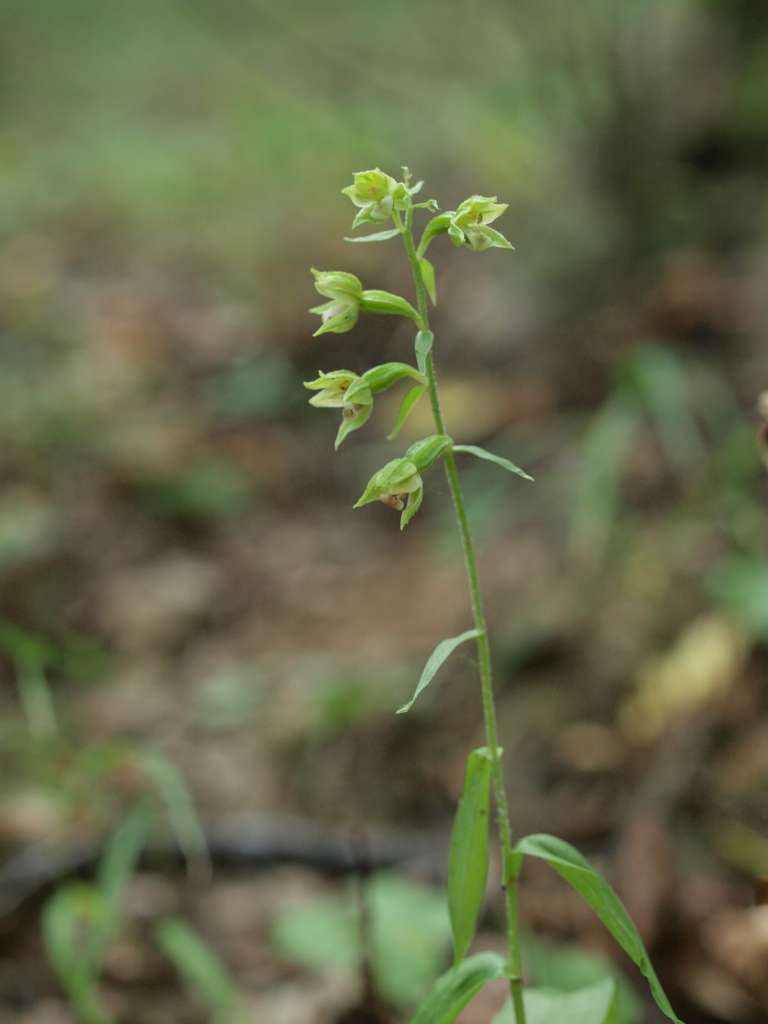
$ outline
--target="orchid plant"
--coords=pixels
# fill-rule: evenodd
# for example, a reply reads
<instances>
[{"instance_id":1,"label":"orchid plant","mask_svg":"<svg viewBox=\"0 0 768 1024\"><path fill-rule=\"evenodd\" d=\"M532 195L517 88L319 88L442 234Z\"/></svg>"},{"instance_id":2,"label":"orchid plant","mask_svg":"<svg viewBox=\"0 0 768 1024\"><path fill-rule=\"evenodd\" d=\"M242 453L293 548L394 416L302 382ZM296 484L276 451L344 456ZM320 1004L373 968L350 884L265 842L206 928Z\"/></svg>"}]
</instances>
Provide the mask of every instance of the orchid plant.
<instances>
[{"instance_id":1,"label":"orchid plant","mask_svg":"<svg viewBox=\"0 0 768 1024\"><path fill-rule=\"evenodd\" d=\"M509 980L510 998L494 1024L562 1024L566 1019L605 1024L617 1023L617 990L611 978L576 992L562 993L524 988L518 905L519 878L525 857L543 859L590 905L616 941L645 975L653 998L668 1019L680 1024L653 968L635 925L614 890L574 847L557 837L538 833L513 841L493 690L491 651L473 543L455 456L465 454L488 461L529 482L532 478L509 459L473 445L457 444L449 434L444 420L434 362L434 337L430 327L429 304L437 302L436 272L426 253L435 240L445 234L454 245L475 252L514 247L493 225L508 209L494 197L472 195L451 211L441 212L435 200L416 201L424 182L413 183L407 167L399 181L377 168L355 173L353 183L342 190L357 209L352 228L374 225L382 230L346 238L353 243L373 243L400 238L413 276L415 306L402 296L364 287L359 278L349 272L313 270L316 290L328 301L310 310L322 318L316 336L350 331L364 312L403 316L414 325L414 363L394 362L378 365L361 375L342 369L323 372L304 386L315 393L309 401L314 407L340 409L342 417L335 444L336 448L369 420L375 395L404 380L410 383L388 439L393 440L418 402L427 395L436 432L418 441L374 473L354 508L378 501L399 512L401 530L409 524L422 505L427 471L441 462L451 492L466 570L472 626L460 634L439 642L426 663L411 700L398 710L405 714L454 650L466 641L476 642L486 744L468 755L464 787L454 823L448 863L448 902L454 949L454 966L436 981L413 1016L410 1024L449 1024L488 981L500 978ZM501 850L507 950L505 957L488 952L468 956L486 893L489 852L489 812L492 793L495 804L495 821ZM417 242L414 233L415 214L420 211L430 214Z\"/></svg>"}]
</instances>

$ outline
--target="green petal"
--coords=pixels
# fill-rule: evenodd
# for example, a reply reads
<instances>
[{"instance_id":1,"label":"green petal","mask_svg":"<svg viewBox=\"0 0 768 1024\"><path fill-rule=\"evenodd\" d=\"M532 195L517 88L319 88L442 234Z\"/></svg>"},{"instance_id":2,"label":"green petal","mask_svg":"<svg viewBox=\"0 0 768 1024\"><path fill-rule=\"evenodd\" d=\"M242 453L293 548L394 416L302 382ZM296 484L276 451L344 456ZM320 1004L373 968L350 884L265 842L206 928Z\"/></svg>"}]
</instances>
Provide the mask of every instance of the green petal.
<instances>
[{"instance_id":1,"label":"green petal","mask_svg":"<svg viewBox=\"0 0 768 1024\"><path fill-rule=\"evenodd\" d=\"M401 532L405 528L421 506L423 498L423 484L415 491L409 494L405 508L401 514L400 523L400 528Z\"/></svg>"}]
</instances>

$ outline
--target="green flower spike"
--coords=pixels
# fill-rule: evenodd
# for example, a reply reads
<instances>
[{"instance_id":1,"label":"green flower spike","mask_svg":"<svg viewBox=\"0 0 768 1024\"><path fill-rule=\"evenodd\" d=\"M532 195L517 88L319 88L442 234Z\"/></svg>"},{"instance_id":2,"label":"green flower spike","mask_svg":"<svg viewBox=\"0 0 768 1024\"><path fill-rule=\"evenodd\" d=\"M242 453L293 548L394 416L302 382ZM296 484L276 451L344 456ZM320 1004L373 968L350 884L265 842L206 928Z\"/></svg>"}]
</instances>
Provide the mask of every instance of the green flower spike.
<instances>
[{"instance_id":1,"label":"green flower spike","mask_svg":"<svg viewBox=\"0 0 768 1024\"><path fill-rule=\"evenodd\" d=\"M373 395L369 386L356 374L347 370L338 370L327 373L320 372L318 378L303 385L308 389L319 392L308 401L313 406L319 408L342 408L342 421L334 443L337 450L348 435L363 426L371 416L373 405Z\"/></svg>"},{"instance_id":2,"label":"green flower spike","mask_svg":"<svg viewBox=\"0 0 768 1024\"><path fill-rule=\"evenodd\" d=\"M377 500L396 510L401 512L400 529L404 529L421 505L423 496L423 482L417 468L416 464L407 458L398 458L389 462L372 477L363 494L353 507L358 508Z\"/></svg>"},{"instance_id":3,"label":"green flower spike","mask_svg":"<svg viewBox=\"0 0 768 1024\"><path fill-rule=\"evenodd\" d=\"M465 245L475 251L482 251L492 247L511 249L513 247L502 234L489 226L494 221L506 211L508 204L497 203L496 197L486 197L475 195L465 200L449 216L448 234L454 244L458 246Z\"/></svg>"},{"instance_id":4,"label":"green flower spike","mask_svg":"<svg viewBox=\"0 0 768 1024\"><path fill-rule=\"evenodd\" d=\"M312 267L312 272L315 278L315 287L319 294L331 300L310 309L310 312L318 314L322 317L322 325L312 336L319 336L325 333L344 333L352 329L358 319L363 295L362 282L353 274L340 271L318 271Z\"/></svg>"},{"instance_id":5,"label":"green flower spike","mask_svg":"<svg viewBox=\"0 0 768 1024\"><path fill-rule=\"evenodd\" d=\"M355 173L353 184L341 190L359 210L353 222L353 228L366 223L375 223L385 221L391 217L393 209L404 210L409 196L409 190L405 184L397 181L379 168Z\"/></svg>"}]
</instances>

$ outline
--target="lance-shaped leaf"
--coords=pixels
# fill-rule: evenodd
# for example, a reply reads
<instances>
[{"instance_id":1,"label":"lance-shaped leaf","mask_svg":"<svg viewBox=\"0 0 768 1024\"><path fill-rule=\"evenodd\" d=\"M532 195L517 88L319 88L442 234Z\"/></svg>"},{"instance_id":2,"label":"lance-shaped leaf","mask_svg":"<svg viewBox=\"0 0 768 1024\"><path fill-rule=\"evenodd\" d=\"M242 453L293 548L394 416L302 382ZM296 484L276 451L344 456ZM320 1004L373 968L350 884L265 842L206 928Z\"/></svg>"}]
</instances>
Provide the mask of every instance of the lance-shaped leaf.
<instances>
[{"instance_id":1,"label":"lance-shaped leaf","mask_svg":"<svg viewBox=\"0 0 768 1024\"><path fill-rule=\"evenodd\" d=\"M485 952L466 959L443 975L437 980L428 994L411 1019L410 1024L451 1024L470 1001L489 981L506 977L506 961L497 954Z\"/></svg>"},{"instance_id":2,"label":"lance-shaped leaf","mask_svg":"<svg viewBox=\"0 0 768 1024\"><path fill-rule=\"evenodd\" d=\"M411 412L426 390L426 385L417 385L408 391L403 399L394 425L392 430L387 436L387 440L393 440L399 433Z\"/></svg>"},{"instance_id":3,"label":"lance-shaped leaf","mask_svg":"<svg viewBox=\"0 0 768 1024\"><path fill-rule=\"evenodd\" d=\"M526 1024L552 1024L557 1021L572 1024L619 1024L619 1003L617 986L613 978L606 978L586 987L568 992L544 989L526 989L523 994L526 1013ZM494 1017L492 1024L515 1024L514 1011L509 1001L502 1011Z\"/></svg>"},{"instance_id":4,"label":"lance-shaped leaf","mask_svg":"<svg viewBox=\"0 0 768 1024\"><path fill-rule=\"evenodd\" d=\"M490 797L491 759L487 748L479 748L470 754L467 763L464 786L452 832L448 872L448 900L454 947L454 965L463 960L473 940L479 913L485 895L488 867L489 807Z\"/></svg>"},{"instance_id":5,"label":"lance-shaped leaf","mask_svg":"<svg viewBox=\"0 0 768 1024\"><path fill-rule=\"evenodd\" d=\"M397 710L398 715L409 711L420 694L430 683L439 669L457 647L468 640L475 639L481 635L480 631L476 629L471 629L459 635L441 641L433 651L425 665L418 683L411 700Z\"/></svg>"},{"instance_id":6,"label":"lance-shaped leaf","mask_svg":"<svg viewBox=\"0 0 768 1024\"><path fill-rule=\"evenodd\" d=\"M427 359L432 349L434 337L431 331L419 331L416 336L415 343L415 351L418 368L422 374L426 374L426 369Z\"/></svg>"},{"instance_id":7,"label":"lance-shaped leaf","mask_svg":"<svg viewBox=\"0 0 768 1024\"><path fill-rule=\"evenodd\" d=\"M167 810L168 820L186 861L188 872L199 879L210 877L211 867L207 839L198 815L190 792L181 773L175 764L157 751L144 751L140 758L141 766L152 781Z\"/></svg>"},{"instance_id":8,"label":"lance-shaped leaf","mask_svg":"<svg viewBox=\"0 0 768 1024\"><path fill-rule=\"evenodd\" d=\"M423 282L433 304L436 304L436 288L435 271L433 265L429 260L422 256L418 258Z\"/></svg>"},{"instance_id":9,"label":"lance-shaped leaf","mask_svg":"<svg viewBox=\"0 0 768 1024\"><path fill-rule=\"evenodd\" d=\"M362 243L384 241L392 238L402 233L399 228L394 228L366 235L355 237L345 237L344 240L353 243Z\"/></svg>"},{"instance_id":10,"label":"lance-shaped leaf","mask_svg":"<svg viewBox=\"0 0 768 1024\"><path fill-rule=\"evenodd\" d=\"M672 1007L660 983L641 938L628 912L611 886L574 847L559 838L544 834L535 834L522 838L515 847L515 854L537 857L547 862L582 898L592 908L619 945L635 963L647 980L653 997L661 1011L672 1021L681 1024Z\"/></svg>"},{"instance_id":11,"label":"lance-shaped leaf","mask_svg":"<svg viewBox=\"0 0 768 1024\"><path fill-rule=\"evenodd\" d=\"M360 301L360 308L365 311L383 314L401 315L418 322L419 317L417 312L411 304L402 297L386 291L375 289L369 289L362 292L362 297Z\"/></svg>"},{"instance_id":12,"label":"lance-shaped leaf","mask_svg":"<svg viewBox=\"0 0 768 1024\"><path fill-rule=\"evenodd\" d=\"M478 446L470 445L454 445L454 451L471 454L478 458L491 462L512 473L521 477L526 480L533 481L532 477L522 469L507 459L490 452Z\"/></svg>"}]
</instances>

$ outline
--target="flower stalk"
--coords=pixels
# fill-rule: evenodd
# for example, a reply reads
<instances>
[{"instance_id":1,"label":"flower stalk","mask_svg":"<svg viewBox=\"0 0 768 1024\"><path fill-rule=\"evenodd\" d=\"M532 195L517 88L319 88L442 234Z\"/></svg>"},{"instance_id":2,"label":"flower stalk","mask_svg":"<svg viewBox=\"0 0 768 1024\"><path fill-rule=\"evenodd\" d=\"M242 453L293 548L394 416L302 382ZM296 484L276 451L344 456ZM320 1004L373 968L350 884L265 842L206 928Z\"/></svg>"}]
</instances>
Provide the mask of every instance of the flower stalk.
<instances>
[{"instance_id":1,"label":"flower stalk","mask_svg":"<svg viewBox=\"0 0 768 1024\"><path fill-rule=\"evenodd\" d=\"M463 494L453 451L449 448L443 456L445 471L452 499L463 552L472 613L478 635L476 639L486 740L491 762L491 772L496 808L496 824L501 848L505 899L511 997L516 1024L527 1024L523 998L522 959L520 938L518 884L521 859L513 853L508 803L499 746L497 719L493 686L491 653L476 557ZM412 212L409 208L403 221L395 209L392 217L400 230L410 265L416 293L420 330L430 332L427 291L413 237ZM426 356L425 364L430 402L436 430L441 436L447 433L442 412L432 350Z\"/></svg>"}]
</instances>

